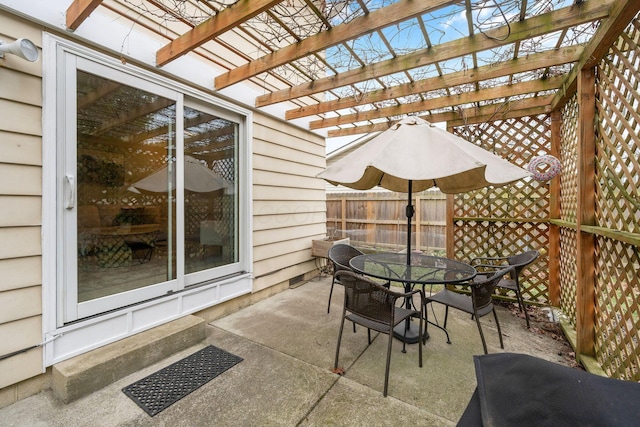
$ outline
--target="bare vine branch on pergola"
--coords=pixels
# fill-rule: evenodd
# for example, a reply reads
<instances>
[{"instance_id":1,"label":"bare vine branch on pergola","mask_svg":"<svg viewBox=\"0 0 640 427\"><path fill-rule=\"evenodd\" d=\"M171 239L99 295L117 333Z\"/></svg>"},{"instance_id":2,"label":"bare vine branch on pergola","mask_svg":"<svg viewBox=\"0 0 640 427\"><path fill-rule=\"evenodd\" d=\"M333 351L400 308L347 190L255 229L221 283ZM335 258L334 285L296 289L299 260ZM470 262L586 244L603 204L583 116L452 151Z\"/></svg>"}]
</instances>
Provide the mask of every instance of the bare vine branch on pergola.
<instances>
[{"instance_id":1,"label":"bare vine branch on pergola","mask_svg":"<svg viewBox=\"0 0 640 427\"><path fill-rule=\"evenodd\" d=\"M573 0L461 0L441 8L367 34L277 67L251 80L268 90L267 81L273 78L292 87L339 73L395 58L445 42L471 36L470 32L499 40L507 40L513 23L571 5ZM341 98L354 98L361 104L352 112L380 108L480 90L503 84L511 84L566 73L569 65L556 66L511 75L504 79L493 79L381 101L366 104L368 92L457 72L462 72L487 64L506 61L562 47L585 44L595 33L598 24L589 23L495 48L405 71L335 88L324 94L326 99ZM336 26L347 24L355 19L397 2L399 0L286 0L239 25L236 31L242 32L254 41L254 51L241 51L244 58L254 60ZM194 27L236 3L240 0L120 0L142 15L151 16L170 35L169 23L180 23ZM489 35L495 28L505 28L503 35Z\"/></svg>"}]
</instances>

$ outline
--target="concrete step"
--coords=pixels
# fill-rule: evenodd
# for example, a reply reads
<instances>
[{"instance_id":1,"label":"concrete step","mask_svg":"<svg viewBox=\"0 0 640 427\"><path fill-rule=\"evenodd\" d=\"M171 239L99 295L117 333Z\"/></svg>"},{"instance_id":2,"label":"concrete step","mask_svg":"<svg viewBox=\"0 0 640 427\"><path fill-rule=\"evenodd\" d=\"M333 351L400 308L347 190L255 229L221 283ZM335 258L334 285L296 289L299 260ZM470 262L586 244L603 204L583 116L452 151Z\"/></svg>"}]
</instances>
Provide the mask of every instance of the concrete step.
<instances>
[{"instance_id":1,"label":"concrete step","mask_svg":"<svg viewBox=\"0 0 640 427\"><path fill-rule=\"evenodd\" d=\"M73 401L100 389L130 374L159 361L177 352L197 344L205 339L205 330L206 320L190 315L99 348L59 363L52 366L52 389L57 398L66 403Z\"/></svg>"}]
</instances>

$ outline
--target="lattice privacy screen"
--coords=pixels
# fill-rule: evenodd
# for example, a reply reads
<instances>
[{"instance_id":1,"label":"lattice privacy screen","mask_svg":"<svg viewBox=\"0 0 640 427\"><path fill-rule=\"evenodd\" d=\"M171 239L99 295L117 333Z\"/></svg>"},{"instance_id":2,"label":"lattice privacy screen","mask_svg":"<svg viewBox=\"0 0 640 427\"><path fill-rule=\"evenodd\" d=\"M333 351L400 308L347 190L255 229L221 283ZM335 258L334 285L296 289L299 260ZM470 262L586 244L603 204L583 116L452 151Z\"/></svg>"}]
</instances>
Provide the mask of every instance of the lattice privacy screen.
<instances>
[{"instance_id":1,"label":"lattice privacy screen","mask_svg":"<svg viewBox=\"0 0 640 427\"><path fill-rule=\"evenodd\" d=\"M637 16L613 45L597 67L596 74L596 131L595 214L598 233L595 238L595 305L594 316L595 356L608 376L635 381L640 381L640 258L638 245L629 242L637 242L640 231L640 128L640 94L638 90L640 82L640 23ZM578 208L578 119L579 107L578 99L575 95L562 109L561 154L562 170L560 192L561 219L569 224L560 230L560 278L561 308L575 328L576 324L577 273L576 269L577 247L576 225ZM621 231L628 233L629 239L617 233Z\"/></svg>"},{"instance_id":2,"label":"lattice privacy screen","mask_svg":"<svg viewBox=\"0 0 640 427\"><path fill-rule=\"evenodd\" d=\"M577 155L578 135L577 131L578 109L576 95L565 104L562 114L560 157L562 165L562 173L560 177L560 219L573 224L577 222L578 198L578 178ZM577 295L576 282L576 262L577 240L575 229L561 228L560 233L560 306L572 325L576 326L576 299Z\"/></svg>"},{"instance_id":3,"label":"lattice privacy screen","mask_svg":"<svg viewBox=\"0 0 640 427\"><path fill-rule=\"evenodd\" d=\"M544 304L548 303L548 255L549 183L526 179L510 185L496 188L487 188L455 196L454 208L454 246L455 258L465 261L477 256L508 256L532 249L540 251L540 257L523 274L521 281L523 297L531 302ZM452 132L525 169L531 159L536 156L549 154L551 145L550 138L550 119L548 115L541 115L456 127Z\"/></svg>"},{"instance_id":4,"label":"lattice privacy screen","mask_svg":"<svg viewBox=\"0 0 640 427\"><path fill-rule=\"evenodd\" d=\"M598 66L597 76L596 111L597 116L596 165L596 220L599 227L616 231L624 231L638 235L640 231L640 136L640 42L640 22L637 16L612 46ZM596 357L609 376L640 382L640 263L639 246L605 237L596 237Z\"/></svg>"}]
</instances>

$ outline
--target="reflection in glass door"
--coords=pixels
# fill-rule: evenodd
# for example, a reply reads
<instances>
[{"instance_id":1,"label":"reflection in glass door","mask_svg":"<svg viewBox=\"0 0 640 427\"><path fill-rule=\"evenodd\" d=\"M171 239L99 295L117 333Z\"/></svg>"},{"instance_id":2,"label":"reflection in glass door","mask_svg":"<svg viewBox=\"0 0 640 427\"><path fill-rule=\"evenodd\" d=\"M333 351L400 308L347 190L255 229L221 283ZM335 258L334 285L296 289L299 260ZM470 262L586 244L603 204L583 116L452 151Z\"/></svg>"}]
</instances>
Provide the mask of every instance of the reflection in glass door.
<instances>
[{"instance_id":1,"label":"reflection in glass door","mask_svg":"<svg viewBox=\"0 0 640 427\"><path fill-rule=\"evenodd\" d=\"M76 192L75 209L67 209L67 228L75 222L77 244L75 297L78 310L68 307L65 321L70 321L175 291L176 267L176 191L174 186L176 134L176 101L142 88L143 84L128 84L85 71L77 70L76 123L77 136L75 146L66 148L69 153L75 152L75 157L67 157L67 175L66 185ZM73 284L67 283L68 290L73 289ZM73 305L73 297L67 303ZM154 186L148 187L151 179Z\"/></svg>"},{"instance_id":2,"label":"reflection in glass door","mask_svg":"<svg viewBox=\"0 0 640 427\"><path fill-rule=\"evenodd\" d=\"M184 111L184 203L184 224L185 274L191 274L238 262L237 239L238 235L237 212L237 152L238 124L196 108L185 106ZM197 274L195 280L187 280L187 284L197 282Z\"/></svg>"}]
</instances>

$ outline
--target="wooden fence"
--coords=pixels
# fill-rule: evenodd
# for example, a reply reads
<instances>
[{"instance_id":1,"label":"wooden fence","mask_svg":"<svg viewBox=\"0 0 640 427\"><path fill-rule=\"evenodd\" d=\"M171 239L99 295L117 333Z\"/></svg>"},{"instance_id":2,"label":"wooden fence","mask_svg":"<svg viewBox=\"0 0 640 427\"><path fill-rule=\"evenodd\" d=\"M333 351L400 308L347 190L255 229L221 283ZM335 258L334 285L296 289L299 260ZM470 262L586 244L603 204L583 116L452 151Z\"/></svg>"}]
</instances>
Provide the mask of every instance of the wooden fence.
<instances>
[{"instance_id":1,"label":"wooden fence","mask_svg":"<svg viewBox=\"0 0 640 427\"><path fill-rule=\"evenodd\" d=\"M349 237L352 243L361 248L392 250L401 250L407 247L407 228L406 207L408 203L407 194L388 192L370 192L368 193L336 193L327 195L327 232L332 237ZM438 191L426 191L412 195L415 210L411 231L412 245L413 249L432 254L444 254L446 246L446 196Z\"/></svg>"}]
</instances>

